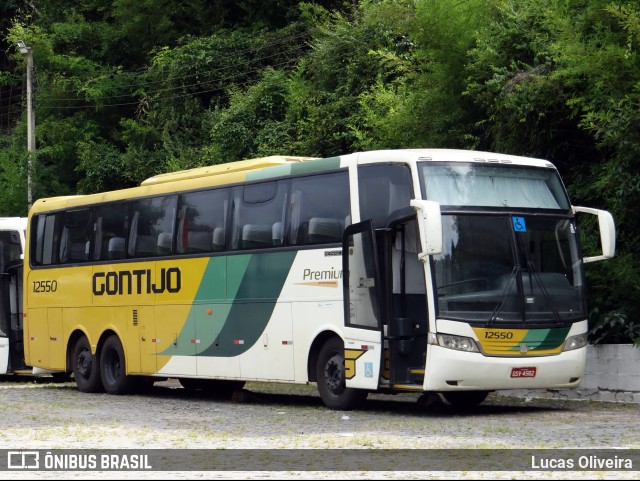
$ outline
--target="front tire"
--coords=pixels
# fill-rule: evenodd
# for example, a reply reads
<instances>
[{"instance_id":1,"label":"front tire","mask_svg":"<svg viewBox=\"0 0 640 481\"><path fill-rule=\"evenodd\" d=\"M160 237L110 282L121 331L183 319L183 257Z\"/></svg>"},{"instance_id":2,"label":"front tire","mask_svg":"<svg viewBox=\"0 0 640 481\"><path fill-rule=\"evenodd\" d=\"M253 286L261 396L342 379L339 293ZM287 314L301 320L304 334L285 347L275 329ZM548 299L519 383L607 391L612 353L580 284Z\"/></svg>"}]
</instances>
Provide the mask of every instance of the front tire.
<instances>
[{"instance_id":1,"label":"front tire","mask_svg":"<svg viewBox=\"0 0 640 481\"><path fill-rule=\"evenodd\" d=\"M136 386L137 378L126 374L126 365L123 347L119 339L115 334L106 339L102 348L100 359L100 371L105 391L110 394L119 395L131 393Z\"/></svg>"},{"instance_id":2,"label":"front tire","mask_svg":"<svg viewBox=\"0 0 640 481\"><path fill-rule=\"evenodd\" d=\"M360 406L366 399L367 395L367 391L356 389L346 387L345 374L344 347L342 340L336 337L331 337L322 347L319 353L316 368L316 376L319 394L323 402L328 408L336 410L351 410Z\"/></svg>"},{"instance_id":3,"label":"front tire","mask_svg":"<svg viewBox=\"0 0 640 481\"><path fill-rule=\"evenodd\" d=\"M88 393L103 392L103 387L100 372L98 358L91 352L91 348L88 340L84 335L76 342L73 353L73 372L75 381L79 391Z\"/></svg>"}]
</instances>

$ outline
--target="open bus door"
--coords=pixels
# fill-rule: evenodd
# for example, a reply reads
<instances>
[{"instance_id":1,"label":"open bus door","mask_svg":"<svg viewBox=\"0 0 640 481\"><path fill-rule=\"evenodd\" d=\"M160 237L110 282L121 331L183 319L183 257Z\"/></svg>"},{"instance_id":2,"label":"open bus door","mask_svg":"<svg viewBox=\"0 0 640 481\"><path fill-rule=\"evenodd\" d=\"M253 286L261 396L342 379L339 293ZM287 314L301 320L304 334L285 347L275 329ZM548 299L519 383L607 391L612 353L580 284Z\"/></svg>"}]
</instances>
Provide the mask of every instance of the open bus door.
<instances>
[{"instance_id":1,"label":"open bus door","mask_svg":"<svg viewBox=\"0 0 640 481\"><path fill-rule=\"evenodd\" d=\"M385 228L373 230L372 221L366 221L346 227L343 244L343 274L345 333L345 375L347 387L373 390L382 389L422 391L426 365L427 335L429 328L425 273L423 262L420 258L424 245L421 241L419 221L414 210L406 210Z\"/></svg>"},{"instance_id":2,"label":"open bus door","mask_svg":"<svg viewBox=\"0 0 640 481\"><path fill-rule=\"evenodd\" d=\"M381 286L375 237L372 222L369 220L346 227L343 239L343 266L344 330L344 354L346 387L351 388L377 390L379 382L382 359L382 333Z\"/></svg>"}]
</instances>

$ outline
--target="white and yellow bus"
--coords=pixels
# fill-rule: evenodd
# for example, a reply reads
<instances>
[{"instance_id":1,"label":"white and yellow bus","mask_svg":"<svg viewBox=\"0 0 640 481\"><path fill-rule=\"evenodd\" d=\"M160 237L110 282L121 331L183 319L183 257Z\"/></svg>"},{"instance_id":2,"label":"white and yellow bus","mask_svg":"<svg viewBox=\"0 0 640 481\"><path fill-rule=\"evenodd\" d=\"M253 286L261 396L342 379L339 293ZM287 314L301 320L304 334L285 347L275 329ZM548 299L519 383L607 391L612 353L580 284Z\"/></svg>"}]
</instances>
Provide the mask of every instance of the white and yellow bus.
<instances>
[{"instance_id":1,"label":"white and yellow bus","mask_svg":"<svg viewBox=\"0 0 640 481\"><path fill-rule=\"evenodd\" d=\"M13 374L31 373L31 369L24 363L22 304L22 270L27 218L21 217L2 217L0 221L0 375Z\"/></svg>"},{"instance_id":2,"label":"white and yellow bus","mask_svg":"<svg viewBox=\"0 0 640 481\"><path fill-rule=\"evenodd\" d=\"M139 187L97 194L37 200L29 213L24 281L26 362L44 369L73 373L80 391L121 394L159 378L178 378L184 387L222 391L238 388L250 380L317 384L321 399L331 409L350 409L359 405L369 392L441 393L452 404L468 405L482 402L489 391L522 388L577 388L584 373L587 338L587 314L583 263L614 256L616 230L609 212L572 206L556 169L549 161L476 151L427 149L374 151L321 159L273 156L161 175L145 180ZM575 219L576 211L598 216L602 254L583 259Z\"/></svg>"}]
</instances>

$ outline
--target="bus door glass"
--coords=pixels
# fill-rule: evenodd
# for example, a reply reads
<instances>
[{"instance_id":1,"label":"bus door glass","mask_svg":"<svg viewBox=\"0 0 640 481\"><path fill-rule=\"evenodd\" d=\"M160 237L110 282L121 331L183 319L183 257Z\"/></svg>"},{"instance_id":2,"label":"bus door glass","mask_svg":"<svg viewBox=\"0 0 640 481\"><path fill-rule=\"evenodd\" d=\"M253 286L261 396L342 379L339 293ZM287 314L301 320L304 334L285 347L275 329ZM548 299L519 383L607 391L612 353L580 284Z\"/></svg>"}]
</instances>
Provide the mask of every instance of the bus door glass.
<instances>
[{"instance_id":1,"label":"bus door glass","mask_svg":"<svg viewBox=\"0 0 640 481\"><path fill-rule=\"evenodd\" d=\"M346 227L343 243L343 278L345 326L344 330L345 342L345 374L347 387L370 389L376 389L378 385L382 356L382 324L380 304L380 281L372 221L366 221Z\"/></svg>"}]
</instances>

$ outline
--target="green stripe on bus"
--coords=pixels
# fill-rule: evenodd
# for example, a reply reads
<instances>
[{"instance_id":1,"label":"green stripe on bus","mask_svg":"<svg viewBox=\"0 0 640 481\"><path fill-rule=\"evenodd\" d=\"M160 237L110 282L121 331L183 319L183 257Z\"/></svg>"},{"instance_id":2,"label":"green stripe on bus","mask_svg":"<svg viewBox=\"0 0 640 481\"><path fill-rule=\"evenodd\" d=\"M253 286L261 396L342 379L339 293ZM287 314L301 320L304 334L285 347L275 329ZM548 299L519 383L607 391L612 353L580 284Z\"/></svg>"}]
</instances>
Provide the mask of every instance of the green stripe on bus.
<instances>
[{"instance_id":1,"label":"green stripe on bus","mask_svg":"<svg viewBox=\"0 0 640 481\"><path fill-rule=\"evenodd\" d=\"M282 177L292 175L308 174L338 169L340 166L340 157L331 157L331 158L311 160L296 163L292 163L274 166L259 170L247 172L246 180L251 181Z\"/></svg>"},{"instance_id":2,"label":"green stripe on bus","mask_svg":"<svg viewBox=\"0 0 640 481\"><path fill-rule=\"evenodd\" d=\"M216 339L199 354L207 356L230 357L239 355L250 349L258 340L268 324L287 277L296 255L296 251L278 252L253 254L248 264L225 323Z\"/></svg>"},{"instance_id":3,"label":"green stripe on bus","mask_svg":"<svg viewBox=\"0 0 640 481\"><path fill-rule=\"evenodd\" d=\"M292 175L306 174L319 172L338 169L340 166L340 157L330 157L332 158L321 159L292 164L291 169Z\"/></svg>"},{"instance_id":4,"label":"green stripe on bus","mask_svg":"<svg viewBox=\"0 0 640 481\"><path fill-rule=\"evenodd\" d=\"M187 319L175 344L159 355L199 355L225 357L237 356L248 350L258 339L268 324L287 277L296 254L296 251L277 252L215 257L210 259ZM191 339L197 339L198 343L193 343Z\"/></svg>"},{"instance_id":5,"label":"green stripe on bus","mask_svg":"<svg viewBox=\"0 0 640 481\"><path fill-rule=\"evenodd\" d=\"M248 181L263 180L273 178L284 177L290 175L291 171L291 166L295 164L284 164L282 165L274 166L263 169L252 171L247 172L246 179Z\"/></svg>"},{"instance_id":6,"label":"green stripe on bus","mask_svg":"<svg viewBox=\"0 0 640 481\"><path fill-rule=\"evenodd\" d=\"M564 328L540 329L530 329L519 344L511 348L511 350L518 350L521 343L523 343L533 348L541 350L542 349L555 349L563 343L570 328L568 327L562 327Z\"/></svg>"}]
</instances>

